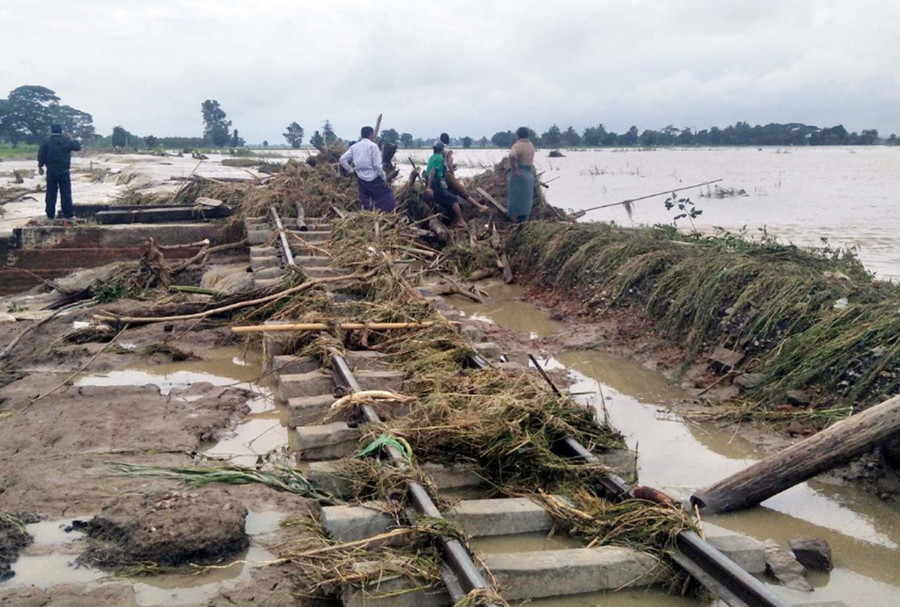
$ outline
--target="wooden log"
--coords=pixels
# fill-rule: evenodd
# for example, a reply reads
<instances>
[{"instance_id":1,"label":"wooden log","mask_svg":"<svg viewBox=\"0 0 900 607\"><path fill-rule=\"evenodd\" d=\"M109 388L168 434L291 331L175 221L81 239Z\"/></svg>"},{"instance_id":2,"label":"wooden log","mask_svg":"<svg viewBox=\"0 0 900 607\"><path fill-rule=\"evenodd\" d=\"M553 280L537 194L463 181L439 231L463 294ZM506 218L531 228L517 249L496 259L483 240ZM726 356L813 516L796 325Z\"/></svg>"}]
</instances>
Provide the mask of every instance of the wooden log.
<instances>
[{"instance_id":1,"label":"wooden log","mask_svg":"<svg viewBox=\"0 0 900 607\"><path fill-rule=\"evenodd\" d=\"M434 321L426 321L424 322L339 322L335 323L317 322L299 323L275 325L252 325L231 327L232 332L238 334L302 331L320 331L334 328L346 330L391 330L415 328L425 328L435 325Z\"/></svg>"},{"instance_id":2,"label":"wooden log","mask_svg":"<svg viewBox=\"0 0 900 607\"><path fill-rule=\"evenodd\" d=\"M755 506L766 499L810 478L871 450L880 443L900 434L900 395L840 422L786 449L694 494L692 501L706 512L731 512Z\"/></svg>"},{"instance_id":3,"label":"wooden log","mask_svg":"<svg viewBox=\"0 0 900 607\"><path fill-rule=\"evenodd\" d=\"M506 214L508 210L489 193L481 187L476 187L477 191L483 196L496 208L502 213Z\"/></svg>"},{"instance_id":4,"label":"wooden log","mask_svg":"<svg viewBox=\"0 0 900 607\"><path fill-rule=\"evenodd\" d=\"M443 243L446 243L450 241L450 233L448 228L436 218L432 216L429 220L427 224L431 231L436 235L438 240Z\"/></svg>"}]
</instances>

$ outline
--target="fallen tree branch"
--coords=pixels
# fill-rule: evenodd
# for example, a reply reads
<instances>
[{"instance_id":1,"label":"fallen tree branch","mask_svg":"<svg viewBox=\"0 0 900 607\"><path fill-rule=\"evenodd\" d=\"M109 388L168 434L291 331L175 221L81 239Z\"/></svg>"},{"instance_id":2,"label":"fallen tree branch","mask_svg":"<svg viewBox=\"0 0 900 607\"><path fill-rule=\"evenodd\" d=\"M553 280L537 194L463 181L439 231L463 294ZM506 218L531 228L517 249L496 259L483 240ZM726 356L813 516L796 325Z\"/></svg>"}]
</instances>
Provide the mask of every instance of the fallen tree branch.
<instances>
[{"instance_id":1,"label":"fallen tree branch","mask_svg":"<svg viewBox=\"0 0 900 607\"><path fill-rule=\"evenodd\" d=\"M363 280L374 277L376 271L372 271L361 274L355 274L319 279L310 279L302 284L264 297L251 300L240 301L232 304L196 313L161 317L120 317L110 314L98 314L93 317L99 320L112 321L123 323L136 324L200 319L215 315L222 314L246 307L268 303L309 289L315 286L353 280Z\"/></svg>"}]
</instances>

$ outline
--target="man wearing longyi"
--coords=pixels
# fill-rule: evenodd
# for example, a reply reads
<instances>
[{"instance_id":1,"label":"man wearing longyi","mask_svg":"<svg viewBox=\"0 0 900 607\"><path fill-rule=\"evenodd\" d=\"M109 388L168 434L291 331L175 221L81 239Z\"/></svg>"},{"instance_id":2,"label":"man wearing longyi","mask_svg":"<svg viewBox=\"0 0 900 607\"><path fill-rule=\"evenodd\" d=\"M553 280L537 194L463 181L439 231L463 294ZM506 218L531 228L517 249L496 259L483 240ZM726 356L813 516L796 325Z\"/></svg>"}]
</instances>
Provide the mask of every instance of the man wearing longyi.
<instances>
[{"instance_id":1,"label":"man wearing longyi","mask_svg":"<svg viewBox=\"0 0 900 607\"><path fill-rule=\"evenodd\" d=\"M352 145L340 158L340 165L350 173L356 175L360 207L364 210L377 210L388 213L395 211L396 205L393 190L387 183L380 150L375 142L374 129L370 126L364 126L361 130L360 140Z\"/></svg>"}]
</instances>

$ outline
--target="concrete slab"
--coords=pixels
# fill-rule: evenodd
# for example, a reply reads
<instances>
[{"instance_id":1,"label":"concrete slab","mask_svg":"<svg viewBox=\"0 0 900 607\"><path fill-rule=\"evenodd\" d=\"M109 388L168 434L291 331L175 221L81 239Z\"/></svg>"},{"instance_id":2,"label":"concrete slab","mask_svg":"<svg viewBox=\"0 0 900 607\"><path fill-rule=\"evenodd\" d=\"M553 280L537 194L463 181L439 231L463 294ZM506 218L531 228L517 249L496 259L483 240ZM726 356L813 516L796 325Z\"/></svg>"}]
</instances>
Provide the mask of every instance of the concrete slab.
<instances>
[{"instance_id":1,"label":"concrete slab","mask_svg":"<svg viewBox=\"0 0 900 607\"><path fill-rule=\"evenodd\" d=\"M299 426L295 430L297 456L302 460L320 460L337 459L349 456L357 452L361 432L360 428L352 428L342 421L328 424Z\"/></svg>"},{"instance_id":2,"label":"concrete slab","mask_svg":"<svg viewBox=\"0 0 900 607\"><path fill-rule=\"evenodd\" d=\"M485 485L485 481L476 472L475 467L466 465L448 466L441 464L426 462L419 467L430 477L439 490L466 489L478 487Z\"/></svg>"},{"instance_id":3,"label":"concrete slab","mask_svg":"<svg viewBox=\"0 0 900 607\"><path fill-rule=\"evenodd\" d=\"M250 246L250 253L251 257L277 257L279 253L275 247L271 246Z\"/></svg>"},{"instance_id":4,"label":"concrete slab","mask_svg":"<svg viewBox=\"0 0 900 607\"><path fill-rule=\"evenodd\" d=\"M651 585L655 580L655 571L658 567L657 559L632 549L617 547L599 547L549 551L486 554L484 564L500 585L502 596L507 600L521 600L529 598L543 598Z\"/></svg>"},{"instance_id":5,"label":"concrete slab","mask_svg":"<svg viewBox=\"0 0 900 607\"><path fill-rule=\"evenodd\" d=\"M311 230L313 229L304 232L296 231L297 236L310 243L321 243L329 240L331 232L328 230Z\"/></svg>"},{"instance_id":6,"label":"concrete slab","mask_svg":"<svg viewBox=\"0 0 900 607\"><path fill-rule=\"evenodd\" d=\"M288 427L294 427L316 424L325 417L330 410L331 406L336 400L334 396L330 394L316 396L296 398L292 398L287 401L288 417Z\"/></svg>"},{"instance_id":7,"label":"concrete slab","mask_svg":"<svg viewBox=\"0 0 900 607\"><path fill-rule=\"evenodd\" d=\"M474 325L470 324L465 324L460 328L461 332L469 338L473 342L478 342L482 341L483 337L483 333L480 328Z\"/></svg>"},{"instance_id":8,"label":"concrete slab","mask_svg":"<svg viewBox=\"0 0 900 607\"><path fill-rule=\"evenodd\" d=\"M250 264L251 269L255 271L267 268L276 267L280 267L281 261L279 257L275 256L255 257L251 255Z\"/></svg>"},{"instance_id":9,"label":"concrete slab","mask_svg":"<svg viewBox=\"0 0 900 607\"><path fill-rule=\"evenodd\" d=\"M372 537L385 532L398 526L393 518L378 508L378 504L374 502L357 506L327 506L322 508L321 517L321 525L331 539L341 542L350 542Z\"/></svg>"},{"instance_id":10,"label":"concrete slab","mask_svg":"<svg viewBox=\"0 0 900 607\"><path fill-rule=\"evenodd\" d=\"M275 355L272 360L271 369L283 375L308 373L319 369L320 365L318 360L311 356Z\"/></svg>"},{"instance_id":11,"label":"concrete slab","mask_svg":"<svg viewBox=\"0 0 900 607\"><path fill-rule=\"evenodd\" d=\"M483 537L549 531L553 526L552 519L543 507L526 498L508 498L504 499L461 500L452 511L456 519L461 523L468 534L474 537Z\"/></svg>"},{"instance_id":12,"label":"concrete slab","mask_svg":"<svg viewBox=\"0 0 900 607\"><path fill-rule=\"evenodd\" d=\"M484 481L476 475L473 468L469 466L460 466L448 467L440 464L430 463L423 463L420 468L431 478L438 490L465 489L484 485ZM312 461L307 464L307 477L329 492L343 498L351 498L353 491L353 482L345 476L338 461Z\"/></svg>"},{"instance_id":13,"label":"concrete slab","mask_svg":"<svg viewBox=\"0 0 900 607\"><path fill-rule=\"evenodd\" d=\"M707 542L714 547L739 566L750 573L757 574L765 572L766 567L765 547L755 539L739 534L707 535Z\"/></svg>"},{"instance_id":14,"label":"concrete slab","mask_svg":"<svg viewBox=\"0 0 900 607\"><path fill-rule=\"evenodd\" d=\"M420 580L413 580L403 577L397 577L386 579L381 579L376 586L362 590L359 586L349 585L343 589L341 600L345 607L448 607L454 604L446 590L439 585L423 587L424 582Z\"/></svg>"},{"instance_id":15,"label":"concrete slab","mask_svg":"<svg viewBox=\"0 0 900 607\"><path fill-rule=\"evenodd\" d=\"M279 266L272 266L258 269L254 271L254 280L275 279L280 280L284 274L284 270Z\"/></svg>"},{"instance_id":16,"label":"concrete slab","mask_svg":"<svg viewBox=\"0 0 900 607\"><path fill-rule=\"evenodd\" d=\"M299 255L295 255L294 257L295 263L303 268L328 266L331 259L325 256Z\"/></svg>"},{"instance_id":17,"label":"concrete slab","mask_svg":"<svg viewBox=\"0 0 900 607\"><path fill-rule=\"evenodd\" d=\"M405 375L403 372L394 370L363 370L354 373L357 380L363 390L389 390L397 392L401 390Z\"/></svg>"},{"instance_id":18,"label":"concrete slab","mask_svg":"<svg viewBox=\"0 0 900 607\"><path fill-rule=\"evenodd\" d=\"M502 354L501 348L495 342L482 342L474 344L474 347L477 353L486 358L494 360L499 358Z\"/></svg>"},{"instance_id":19,"label":"concrete slab","mask_svg":"<svg viewBox=\"0 0 900 607\"><path fill-rule=\"evenodd\" d=\"M388 370L390 357L384 353L368 350L358 350L354 351L345 351L345 358L352 369L356 372L374 370Z\"/></svg>"},{"instance_id":20,"label":"concrete slab","mask_svg":"<svg viewBox=\"0 0 900 607\"><path fill-rule=\"evenodd\" d=\"M325 490L334 495L344 498L348 498L352 496L353 490L353 484L351 480L345 476L338 462L332 461L312 461L307 464L307 478Z\"/></svg>"},{"instance_id":21,"label":"concrete slab","mask_svg":"<svg viewBox=\"0 0 900 607\"><path fill-rule=\"evenodd\" d=\"M331 375L320 370L295 374L281 374L278 379L279 396L284 401L294 398L317 396L325 394L330 395L334 393L335 385Z\"/></svg>"},{"instance_id":22,"label":"concrete slab","mask_svg":"<svg viewBox=\"0 0 900 607\"><path fill-rule=\"evenodd\" d=\"M267 245L272 238L274 233L272 230L247 230L247 240L252 245Z\"/></svg>"}]
</instances>

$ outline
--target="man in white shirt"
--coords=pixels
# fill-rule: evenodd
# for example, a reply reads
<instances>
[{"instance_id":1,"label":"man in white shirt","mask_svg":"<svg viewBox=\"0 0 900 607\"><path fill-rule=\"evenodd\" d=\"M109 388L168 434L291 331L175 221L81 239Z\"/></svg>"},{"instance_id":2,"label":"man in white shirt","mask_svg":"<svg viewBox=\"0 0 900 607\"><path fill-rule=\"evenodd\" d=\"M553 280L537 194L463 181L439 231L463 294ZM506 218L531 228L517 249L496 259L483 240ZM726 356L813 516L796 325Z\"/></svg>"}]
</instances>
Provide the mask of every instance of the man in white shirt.
<instances>
[{"instance_id":1,"label":"man in white shirt","mask_svg":"<svg viewBox=\"0 0 900 607\"><path fill-rule=\"evenodd\" d=\"M396 203L393 190L386 182L386 176L383 168L381 152L375 142L374 128L366 126L361 129L361 139L351 146L340 158L340 164L345 170L356 175L360 207L365 210L377 210L388 213L396 210Z\"/></svg>"}]
</instances>

